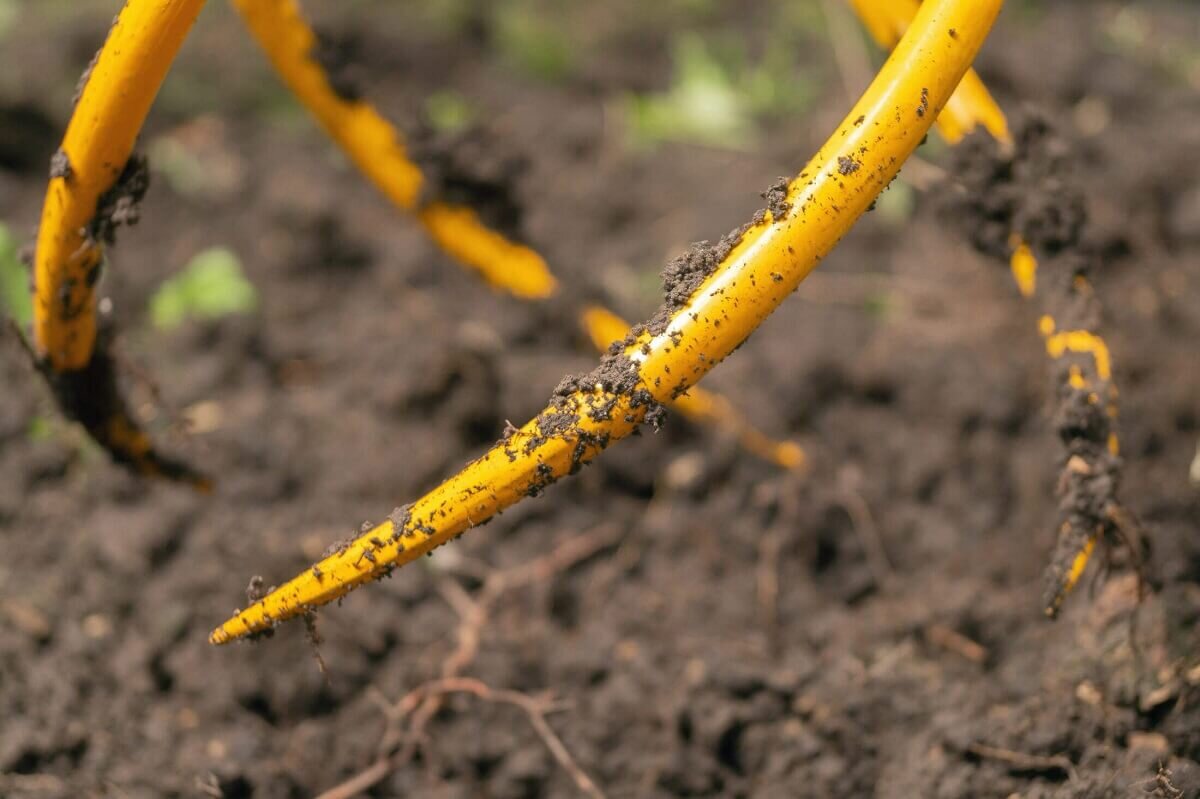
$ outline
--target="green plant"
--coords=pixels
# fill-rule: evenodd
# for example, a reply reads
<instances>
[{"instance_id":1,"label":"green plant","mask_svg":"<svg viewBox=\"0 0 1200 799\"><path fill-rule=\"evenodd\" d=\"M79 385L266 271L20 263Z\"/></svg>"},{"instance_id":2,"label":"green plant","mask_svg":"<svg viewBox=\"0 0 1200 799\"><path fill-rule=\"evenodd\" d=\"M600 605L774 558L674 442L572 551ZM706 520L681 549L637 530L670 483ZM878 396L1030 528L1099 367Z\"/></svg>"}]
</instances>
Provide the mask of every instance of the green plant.
<instances>
[{"instance_id":1,"label":"green plant","mask_svg":"<svg viewBox=\"0 0 1200 799\"><path fill-rule=\"evenodd\" d=\"M29 288L29 273L19 256L16 239L5 225L0 224L0 309L23 329L29 325L33 318L32 303Z\"/></svg>"},{"instance_id":2,"label":"green plant","mask_svg":"<svg viewBox=\"0 0 1200 799\"><path fill-rule=\"evenodd\" d=\"M215 319L234 314L250 313L257 307L258 297L254 286L245 278L240 261L231 250L220 247L205 250L195 255L180 272L164 282L150 299L149 310L152 323L157 329L168 330L178 327L186 321Z\"/></svg>"}]
</instances>

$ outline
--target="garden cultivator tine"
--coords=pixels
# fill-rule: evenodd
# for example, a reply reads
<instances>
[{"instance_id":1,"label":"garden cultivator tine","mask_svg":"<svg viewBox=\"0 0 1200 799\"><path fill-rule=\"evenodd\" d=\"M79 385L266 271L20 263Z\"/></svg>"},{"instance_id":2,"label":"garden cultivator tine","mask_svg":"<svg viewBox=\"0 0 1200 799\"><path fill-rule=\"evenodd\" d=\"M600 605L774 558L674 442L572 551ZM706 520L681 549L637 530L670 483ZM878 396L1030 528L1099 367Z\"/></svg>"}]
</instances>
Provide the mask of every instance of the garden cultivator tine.
<instances>
[{"instance_id":1,"label":"garden cultivator tine","mask_svg":"<svg viewBox=\"0 0 1200 799\"><path fill-rule=\"evenodd\" d=\"M1060 432L1068 455L1059 483L1064 501L1055 552L1045 574L1044 613L1053 618L1082 575L1097 544L1107 534L1116 541L1127 538L1119 528L1125 513L1116 500L1116 484L1119 473L1119 441L1115 427L1118 414L1116 387L1112 385L1111 357L1105 339L1093 329L1096 320L1094 291L1084 275L1074 275L1061 306L1074 318L1065 323L1049 311L1040 316L1039 327L1049 359L1068 362L1060 383ZM952 146L980 126L987 130L1007 158L1017 149L1003 112L972 68L938 118L938 130ZM915 0L850 0L862 23L881 48L891 48L915 16L919 3ZM1029 243L1015 230L1008 240L1010 268L1019 293L1028 300L1038 293L1038 259Z\"/></svg>"},{"instance_id":2,"label":"garden cultivator tine","mask_svg":"<svg viewBox=\"0 0 1200 799\"><path fill-rule=\"evenodd\" d=\"M470 207L439 202L423 203L421 195L424 178L420 169L410 158L400 132L369 103L356 96L343 96L317 59L318 37L303 17L295 0L230 0L290 91L303 103L358 169L398 207L415 215L432 239L451 256L478 272L489 284L525 299L542 299L554 293L558 284L543 258L536 251L488 227Z\"/></svg>"},{"instance_id":3,"label":"garden cultivator tine","mask_svg":"<svg viewBox=\"0 0 1200 799\"><path fill-rule=\"evenodd\" d=\"M1007 119L975 70L971 68L967 72L952 96L938 115L935 128L949 144L956 144L981 125L998 141L1010 141ZM907 29L921 4L916 0L848 0L869 34L883 50L891 50ZM958 35L956 30L949 35Z\"/></svg>"},{"instance_id":4,"label":"garden cultivator tine","mask_svg":"<svg viewBox=\"0 0 1200 799\"><path fill-rule=\"evenodd\" d=\"M426 553L589 462L612 441L627 436L644 421L654 422L661 415L661 404L681 395L739 346L770 313L785 300L876 199L920 143L979 50L1001 6L1001 0L925 0L907 32L863 96L829 140L767 210L714 245L699 244L666 269L666 303L652 320L631 330L622 351L606 357L592 374L563 380L547 408L444 483L247 608L238 612L210 635L210 642L219 644L267 630L283 620L302 615Z\"/></svg>"},{"instance_id":5,"label":"garden cultivator tine","mask_svg":"<svg viewBox=\"0 0 1200 799\"><path fill-rule=\"evenodd\" d=\"M542 300L557 295L558 284L545 260L531 247L489 227L471 207L439 201L424 202L421 196L425 177L406 151L403 135L367 101L347 91L319 60L318 37L303 17L295 0L230 0L282 79L356 166L396 206L414 215L439 248L483 277L491 285L524 300ZM676 409L695 422L733 430L744 447L757 456L787 468L795 468L804 458L795 442L775 442L738 415L729 401L713 393L694 398L681 398ZM598 347L605 350L612 339Z\"/></svg>"},{"instance_id":6,"label":"garden cultivator tine","mask_svg":"<svg viewBox=\"0 0 1200 799\"><path fill-rule=\"evenodd\" d=\"M146 162L133 153L134 143L167 71L202 5L204 0L129 0L114 22L106 42L84 76L64 140L51 162L51 173L37 239L34 265L33 346L40 370L45 375L64 414L84 425L91 436L117 460L141 474L184 481L206 491L210 482L189 467L158 453L132 416L118 389L116 362L110 350L110 338L98 323L95 289L104 261L104 247L113 243L117 226L137 222L137 204L147 189Z\"/></svg>"}]
</instances>

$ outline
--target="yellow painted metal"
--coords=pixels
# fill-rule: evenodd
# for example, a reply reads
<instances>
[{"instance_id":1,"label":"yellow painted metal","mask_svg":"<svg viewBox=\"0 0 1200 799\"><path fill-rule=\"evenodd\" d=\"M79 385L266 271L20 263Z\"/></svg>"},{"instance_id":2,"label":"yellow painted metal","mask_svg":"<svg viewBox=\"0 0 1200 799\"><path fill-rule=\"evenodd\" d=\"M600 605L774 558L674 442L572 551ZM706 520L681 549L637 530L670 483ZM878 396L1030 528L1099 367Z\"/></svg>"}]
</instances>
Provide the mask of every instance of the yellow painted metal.
<instances>
[{"instance_id":1,"label":"yellow painted metal","mask_svg":"<svg viewBox=\"0 0 1200 799\"><path fill-rule=\"evenodd\" d=\"M1011 143L1006 117L974 69L969 69L956 90L938 116L937 129L947 142L955 144L981 124L995 138L1005 144ZM889 50L896 45L919 9L920 0L849 0L850 4L870 35L882 49ZM952 36L959 34L956 29L946 34Z\"/></svg>"},{"instance_id":2,"label":"yellow painted metal","mask_svg":"<svg viewBox=\"0 0 1200 799\"><path fill-rule=\"evenodd\" d=\"M211 633L210 642L220 644L257 632L333 600L448 541L595 457L609 443L630 433L646 414L642 391L664 403L681 394L730 353L796 288L886 187L921 141L978 51L1002 4L1002 0L925 0L908 31L859 102L788 189L789 211L777 220L770 215L745 230L739 242L658 333L646 332L626 350L625 358L607 362L622 381L636 379L636 390L613 393L610 385L583 386L554 404L396 517L405 522L399 531L387 520L231 618Z\"/></svg>"},{"instance_id":3,"label":"yellow painted metal","mask_svg":"<svg viewBox=\"0 0 1200 799\"><path fill-rule=\"evenodd\" d=\"M1006 117L975 70L970 69L937 120L937 129L948 143L956 144L981 124L1003 147L1011 147L1012 140ZM881 48L890 49L904 32L919 7L919 0L848 0L867 31ZM1038 262L1029 247L1018 235L1014 234L1011 243L1010 267L1019 291L1027 298L1035 293Z\"/></svg>"},{"instance_id":4,"label":"yellow painted metal","mask_svg":"<svg viewBox=\"0 0 1200 799\"><path fill-rule=\"evenodd\" d=\"M1010 261L1011 271L1019 292L1026 298L1032 297L1036 293L1037 279L1037 260L1029 246L1018 235L1014 234L1012 243L1013 251Z\"/></svg>"},{"instance_id":5,"label":"yellow painted metal","mask_svg":"<svg viewBox=\"0 0 1200 799\"><path fill-rule=\"evenodd\" d=\"M428 234L445 253L478 272L490 285L524 299L543 299L555 294L558 285L545 260L532 248L513 241L486 226L472 208L440 202L420 204L420 191L423 179L420 169L408 159L400 133L367 102L346 100L334 91L322 67L311 56L317 40L294 0L231 0L287 85L364 174L401 209L414 213ZM681 410L706 423L736 429L741 444L753 453L793 470L803 464L803 453L794 442L773 442L738 417L731 403L716 394L704 393L680 399Z\"/></svg>"},{"instance_id":6,"label":"yellow painted metal","mask_svg":"<svg viewBox=\"0 0 1200 799\"><path fill-rule=\"evenodd\" d=\"M360 171L398 207L416 215L431 237L454 258L477 271L492 285L522 298L539 299L552 295L558 286L546 263L536 251L485 226L470 208L437 203L422 206L420 195L424 179L418 166L409 159L401 133L366 101L342 98L332 87L325 72L313 56L318 39L304 18L295 0L230 0L286 85L306 107Z\"/></svg>"},{"instance_id":7,"label":"yellow painted metal","mask_svg":"<svg viewBox=\"0 0 1200 799\"><path fill-rule=\"evenodd\" d=\"M1056 360L1068 352L1088 354L1093 356L1098 377L1106 381L1111 379L1111 358L1106 342L1098 335L1088 330L1068 330L1054 333L1046 338L1046 347L1048 355Z\"/></svg>"},{"instance_id":8,"label":"yellow painted metal","mask_svg":"<svg viewBox=\"0 0 1200 799\"><path fill-rule=\"evenodd\" d=\"M117 460L140 474L187 482L203 492L211 489L210 481L195 471L156 452L147 433L140 428L121 399L112 354L99 350L95 288L104 260L104 233L95 220L106 195L121 181L143 122L182 42L203 5L203 0L129 0L116 18L106 41L85 77L59 152L55 155L39 227L34 264L33 321L33 349L66 415L83 424L91 436Z\"/></svg>"},{"instance_id":9,"label":"yellow painted metal","mask_svg":"<svg viewBox=\"0 0 1200 799\"><path fill-rule=\"evenodd\" d=\"M670 402L669 406L693 421L725 430L735 436L741 446L758 457L789 470L803 470L807 464L803 449L793 441L777 441L760 431L723 396L694 385L685 394ZM614 313L600 306L588 306L581 316L581 321L595 347L603 353L612 344L623 340L630 332L630 325Z\"/></svg>"},{"instance_id":10,"label":"yellow painted metal","mask_svg":"<svg viewBox=\"0 0 1200 799\"><path fill-rule=\"evenodd\" d=\"M418 218L432 239L447 253L462 263L473 267L492 286L507 291L516 297L533 300L547 298L556 292L558 285L541 255L526 245L514 242L484 224L474 210L469 207L436 202L423 207L418 213Z\"/></svg>"},{"instance_id":11,"label":"yellow painted metal","mask_svg":"<svg viewBox=\"0 0 1200 799\"><path fill-rule=\"evenodd\" d=\"M997 140L1007 145L1011 141L1006 118L979 75L972 69L965 77L938 119L938 132L951 144L957 143L981 125Z\"/></svg>"},{"instance_id":12,"label":"yellow painted metal","mask_svg":"<svg viewBox=\"0 0 1200 799\"><path fill-rule=\"evenodd\" d=\"M1111 384L1112 372L1112 358L1107 344L1101 335L1085 329L1058 331L1053 316L1043 315L1039 321L1039 330L1044 337L1047 355L1056 361L1069 353L1088 355L1092 356L1098 380L1104 383L1112 400L1105 409L1108 416L1115 421L1118 415L1118 408L1115 400L1118 390ZM1078 366L1072 365L1068 371L1068 381L1072 388L1080 389L1099 388L1091 386ZM1116 433L1110 433L1107 442L1107 447L1112 455L1119 455L1120 449L1119 439ZM1091 397L1098 399L1098 394L1092 393Z\"/></svg>"},{"instance_id":13,"label":"yellow painted metal","mask_svg":"<svg viewBox=\"0 0 1200 799\"><path fill-rule=\"evenodd\" d=\"M60 372L84 369L91 359L97 335L94 289L103 257L102 244L89 240L85 230L95 215L99 198L115 184L130 156L142 124L179 47L203 5L203 0L129 0L114 22L107 41L92 66L60 147L71 169L49 181L36 245L33 341L38 354L53 371Z\"/></svg>"},{"instance_id":14,"label":"yellow painted metal","mask_svg":"<svg viewBox=\"0 0 1200 799\"><path fill-rule=\"evenodd\" d=\"M1074 590L1082 576L1093 553L1098 540L1098 534L1085 538L1078 552L1072 560L1070 567L1064 575L1051 603L1043 609L1045 614L1052 619L1056 616L1067 596Z\"/></svg>"},{"instance_id":15,"label":"yellow painted metal","mask_svg":"<svg viewBox=\"0 0 1200 799\"><path fill-rule=\"evenodd\" d=\"M1049 313L1039 317L1038 328L1044 340L1046 352L1049 358L1056 361L1068 354L1091 355L1095 368L1095 375L1100 385L1093 386L1081 368L1074 363L1069 366L1067 376L1068 385L1075 390L1089 390L1088 399L1093 405L1100 402L1101 393L1106 393L1109 400L1104 412L1115 422L1119 411L1116 403L1117 389L1111 384L1112 372L1111 356L1107 343L1099 334L1085 329L1058 330L1056 320ZM1077 584L1093 553L1099 537L1098 533L1085 537L1069 568L1054 593L1052 602L1045 609L1046 614L1052 617L1056 615L1062 603ZM1110 432L1105 443L1111 455L1118 456L1120 452L1120 442L1116 432ZM1085 278L1076 277L1076 289L1086 292L1092 291ZM1026 244L1019 247L1028 250ZM1018 276L1018 287L1022 283Z\"/></svg>"}]
</instances>

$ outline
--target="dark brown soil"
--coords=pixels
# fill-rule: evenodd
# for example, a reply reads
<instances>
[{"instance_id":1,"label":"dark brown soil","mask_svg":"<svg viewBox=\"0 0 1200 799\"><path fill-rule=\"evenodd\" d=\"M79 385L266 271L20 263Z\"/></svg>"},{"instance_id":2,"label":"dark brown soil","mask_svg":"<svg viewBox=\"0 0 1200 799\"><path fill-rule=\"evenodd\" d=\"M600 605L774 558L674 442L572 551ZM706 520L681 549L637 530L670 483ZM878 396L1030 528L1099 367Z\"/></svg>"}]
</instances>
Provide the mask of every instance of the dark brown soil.
<instances>
[{"instance_id":1,"label":"dark brown soil","mask_svg":"<svg viewBox=\"0 0 1200 799\"><path fill-rule=\"evenodd\" d=\"M523 230L523 211L516 195L516 185L528 168L528 159L510 148L492 129L483 125L473 125L456 133L439 133L423 125L409 126L408 154L421 168L423 178L421 197L422 204L440 202L471 207L487 225L516 241L524 241L527 237Z\"/></svg>"},{"instance_id":2,"label":"dark brown soil","mask_svg":"<svg viewBox=\"0 0 1200 799\"><path fill-rule=\"evenodd\" d=\"M438 676L457 645L454 596L480 593L488 578L610 524L622 537L562 572L500 594L464 677L569 704L546 718L579 765L612 797L1200 797L1200 491L1187 480L1200 433L1199 276L1200 95L1167 56L1200 41L1200 11L1187 1L1135 6L1148 40L1131 50L1128 21L1106 3L1068 2L1010 8L979 63L1006 108L1035 110L1069 133L1088 223L1080 228L1121 395L1122 501L1148 530L1153 594L1139 605L1137 578L1120 562L1104 580L1099 558L1054 623L1041 614L1041 576L1058 539L1058 483L1064 460L1055 380L1036 329L1040 307L1019 298L1009 275L950 228L926 195L901 223L881 203L742 349L705 379L772 434L801 440L813 466L807 477L786 475L672 414L662 429L615 444L590 467L320 615L322 674L303 624L283 625L269 641L214 649L205 635L254 590L300 573L332 543L427 489L540 410L564 374L586 374L596 363L566 303L525 304L497 295L451 262L369 188L289 104L225 6L209 7L165 86L142 148L166 135L237 167L220 192L182 193L157 174L137 227L123 231L101 285L123 327L122 348L160 383L167 409L129 380L130 405L166 447L219 479L211 497L126 475L60 423L51 399L15 343L0 349L0 796L306 797L335 786L372 764L387 721L381 705ZM435 89L458 90L493 124L495 154L528 159L511 186L527 239L544 252L571 296L598 296L629 319L647 319L659 305L663 264L753 217L774 177L799 168L848 107L822 32L805 33L806 73L827 88L807 113L770 122L752 153L675 145L648 152L626 149L612 98L669 83L668 39L685 22L657 5L616 0L549 16L571 36L578 64L558 83L524 77L483 38L457 34L407 3L310 4L326 26L362 36L362 93L407 125ZM576 788L518 707L455 695L427 721L427 744L373 788L369 796L573 797ZM84 3L68 16L22 3L21 32L0 44L0 108L32 108L62 130L74 85L112 18L112 3ZM146 321L147 297L199 249L230 246L261 293L261 313L157 333ZM57 136L40 142L0 135L0 219L31 238ZM761 45L779 10L766 3L745 14L723 6L686 25ZM948 163L931 139L926 159Z\"/></svg>"},{"instance_id":3,"label":"dark brown soil","mask_svg":"<svg viewBox=\"0 0 1200 799\"><path fill-rule=\"evenodd\" d=\"M1011 249L1010 236L1015 232L1041 256L1058 254L1079 245L1086 216L1085 201L1078 177L1081 159L1069 136L1060 131L1046 118L1036 117L1017 120L1012 153L1002 153L994 140L982 133L969 136L953 154L951 172L960 192L948 192L946 220L963 233L980 250L1006 261Z\"/></svg>"},{"instance_id":4,"label":"dark brown soil","mask_svg":"<svg viewBox=\"0 0 1200 799\"><path fill-rule=\"evenodd\" d=\"M79 370L56 372L47 364L38 364L37 368L44 377L58 409L65 418L79 423L99 446L116 462L144 475L153 475L198 486L205 491L210 481L188 464L156 450L142 446L144 440L137 432L138 426L131 410L120 392L120 363L113 351L113 331L111 325L102 322L94 351L87 366Z\"/></svg>"},{"instance_id":5,"label":"dark brown soil","mask_svg":"<svg viewBox=\"0 0 1200 799\"><path fill-rule=\"evenodd\" d=\"M362 85L366 77L359 51L361 47L360 38L353 34L340 34L321 29L316 31L316 44L312 51L311 56L324 71L334 92L343 100L353 103L363 99Z\"/></svg>"}]
</instances>

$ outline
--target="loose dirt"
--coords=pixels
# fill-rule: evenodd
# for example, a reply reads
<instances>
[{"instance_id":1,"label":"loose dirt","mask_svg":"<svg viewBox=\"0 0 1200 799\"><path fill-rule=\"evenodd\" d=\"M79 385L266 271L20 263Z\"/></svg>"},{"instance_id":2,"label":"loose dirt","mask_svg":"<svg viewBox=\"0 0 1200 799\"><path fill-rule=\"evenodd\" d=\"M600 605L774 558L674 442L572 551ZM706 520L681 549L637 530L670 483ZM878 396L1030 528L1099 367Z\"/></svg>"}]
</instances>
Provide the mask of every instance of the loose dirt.
<instances>
[{"instance_id":1,"label":"loose dirt","mask_svg":"<svg viewBox=\"0 0 1200 799\"><path fill-rule=\"evenodd\" d=\"M565 703L546 719L580 767L612 797L833 797L1030 799L1200 795L1200 496L1186 477L1199 434L1200 244L1180 226L1200 175L1197 93L1148 58L1114 52L1106 4L1046 3L1034 24L1010 10L978 66L1006 108L1035 107L1076 135L1074 177L1088 214L1080 229L1120 387L1121 500L1147 529L1153 592L1141 601L1131 563L1095 564L1054 623L1041 614L1041 577L1056 545L1063 446L1057 429L1091 429L1054 413L1060 402L1036 326L1041 309L1017 296L1010 275L951 231L930 197L916 193L911 217L869 214L756 335L705 380L774 435L798 438L814 466L806 477L785 474L673 415L658 433L624 440L576 475L320 614L328 679L314 663L304 624L283 625L269 641L214 649L205 635L242 602L250 574L274 585L304 570L359 520L415 498L502 436L506 421L533 418L564 374L586 374L597 363L570 313L501 297L447 259L349 169L310 124L281 121L275 80L229 11L213 6L167 83L144 142L201 113L219 117L246 181L221 197L183 194L157 179L137 228L123 231L101 289L123 322L123 345L203 427L183 439L152 417L157 439L220 479L212 497L130 478L65 427L16 346L0 350L0 796L313 797L374 763L387 720L381 707L437 677L458 645L456 598L477 593L490 573L515 567L603 524L624 532L617 544L495 602L464 678ZM309 9L365 37L371 96L392 119L412 119L430 93L451 87L497 120L492 155L521 154L520 226L567 286L588 290L629 319L648 319L660 304L660 268L695 242L752 218L764 185L802 164L848 107L820 34L799 49L826 91L806 114L767 124L755 153L669 145L649 154L623 148L607 99L669 81L668 44L680 21L654 5L573 5L564 22L577 47L578 73L558 85L520 77L490 46L425 23L406 3ZM424 728L429 740L412 762L386 775L369 796L574 797L577 788L519 708L451 695ZM149 295L201 247L230 246L261 293L261 313L156 333L143 320ZM22 86L61 131L74 79L103 37L108 13L77 22L72 48L47 48L49 26L4 42ZM35 159L0 157L0 216L18 233L35 229L53 137ZM976 235L992 248L1006 243L995 220L1010 218L1039 243L1072 240L1074 222L1018 209L1002 184ZM772 19L731 6L696 26L704 34L763 36ZM1200 28L1192 3L1138 6L1159 36ZM680 296L710 258L691 255L678 270ZM1045 199L1055 165L1019 178ZM354 268L315 257L320 242L353 256ZM1067 249L1045 278L1074 271ZM221 81L221 93L172 91ZM317 232L332 217L337 237Z\"/></svg>"}]
</instances>

